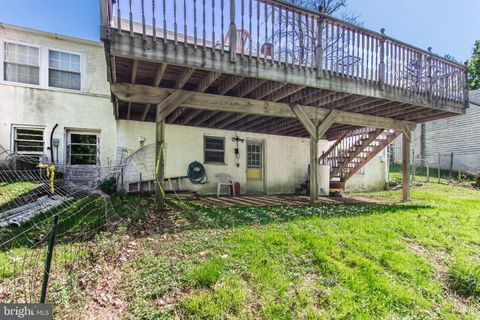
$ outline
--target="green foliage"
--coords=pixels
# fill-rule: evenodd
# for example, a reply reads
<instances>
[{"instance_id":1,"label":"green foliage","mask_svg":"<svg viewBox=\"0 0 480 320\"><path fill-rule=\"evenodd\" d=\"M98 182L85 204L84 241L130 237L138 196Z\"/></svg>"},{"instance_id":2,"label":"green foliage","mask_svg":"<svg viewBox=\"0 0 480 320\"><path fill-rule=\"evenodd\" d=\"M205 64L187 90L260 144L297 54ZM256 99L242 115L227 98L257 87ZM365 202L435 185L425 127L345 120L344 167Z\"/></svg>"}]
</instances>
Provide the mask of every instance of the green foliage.
<instances>
[{"instance_id":1,"label":"green foliage","mask_svg":"<svg viewBox=\"0 0 480 320\"><path fill-rule=\"evenodd\" d=\"M468 74L468 85L470 90L480 89L480 40L476 40L474 44L473 53L472 58L467 62Z\"/></svg>"},{"instance_id":2,"label":"green foliage","mask_svg":"<svg viewBox=\"0 0 480 320\"><path fill-rule=\"evenodd\" d=\"M451 288L457 293L465 297L473 297L480 296L480 266L478 262L472 259L460 259L455 262L448 270L448 278Z\"/></svg>"},{"instance_id":3,"label":"green foliage","mask_svg":"<svg viewBox=\"0 0 480 320\"><path fill-rule=\"evenodd\" d=\"M109 195L111 195L115 193L117 188L117 184L116 179L115 177L112 177L105 179L99 183L98 188L105 193Z\"/></svg>"},{"instance_id":4,"label":"green foliage","mask_svg":"<svg viewBox=\"0 0 480 320\"><path fill-rule=\"evenodd\" d=\"M211 259L204 263L191 269L187 275L188 280L193 286L206 287L211 287L217 282L220 277L222 273L222 269L225 263L221 258L214 258L216 259Z\"/></svg>"}]
</instances>

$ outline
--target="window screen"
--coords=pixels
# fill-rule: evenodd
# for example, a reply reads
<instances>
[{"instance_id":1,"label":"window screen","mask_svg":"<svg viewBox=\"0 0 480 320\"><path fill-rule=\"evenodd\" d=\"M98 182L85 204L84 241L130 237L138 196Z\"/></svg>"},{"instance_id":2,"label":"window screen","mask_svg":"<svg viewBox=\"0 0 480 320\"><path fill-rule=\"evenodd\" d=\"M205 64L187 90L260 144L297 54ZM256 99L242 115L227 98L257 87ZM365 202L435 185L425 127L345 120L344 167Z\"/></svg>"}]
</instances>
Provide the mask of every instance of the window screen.
<instances>
[{"instance_id":1,"label":"window screen","mask_svg":"<svg viewBox=\"0 0 480 320\"><path fill-rule=\"evenodd\" d=\"M80 90L81 86L80 55L67 53L51 50L49 50L49 86L54 87L76 90Z\"/></svg>"},{"instance_id":2,"label":"window screen","mask_svg":"<svg viewBox=\"0 0 480 320\"><path fill-rule=\"evenodd\" d=\"M225 139L221 137L204 137L204 163L225 163L224 155L225 151Z\"/></svg>"},{"instance_id":3,"label":"window screen","mask_svg":"<svg viewBox=\"0 0 480 320\"><path fill-rule=\"evenodd\" d=\"M43 129L23 128L15 128L14 148L15 152L19 153L30 154L39 154L43 153L44 149L43 133Z\"/></svg>"},{"instance_id":4,"label":"window screen","mask_svg":"<svg viewBox=\"0 0 480 320\"><path fill-rule=\"evenodd\" d=\"M71 134L70 137L69 153L70 159L70 164L74 165L78 164L91 165L97 165L97 136L93 134Z\"/></svg>"},{"instance_id":5,"label":"window screen","mask_svg":"<svg viewBox=\"0 0 480 320\"><path fill-rule=\"evenodd\" d=\"M4 80L9 81L39 85L39 48L6 42L4 48Z\"/></svg>"}]
</instances>

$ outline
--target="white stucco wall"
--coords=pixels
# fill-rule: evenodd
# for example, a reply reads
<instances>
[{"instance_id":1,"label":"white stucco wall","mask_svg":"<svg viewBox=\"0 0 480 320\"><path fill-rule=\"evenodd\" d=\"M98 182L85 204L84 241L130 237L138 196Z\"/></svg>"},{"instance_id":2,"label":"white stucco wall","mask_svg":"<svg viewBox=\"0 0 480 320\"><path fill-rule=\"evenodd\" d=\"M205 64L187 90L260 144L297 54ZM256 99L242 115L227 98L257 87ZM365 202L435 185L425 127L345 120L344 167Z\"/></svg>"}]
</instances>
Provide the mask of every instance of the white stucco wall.
<instances>
[{"instance_id":1,"label":"white stucco wall","mask_svg":"<svg viewBox=\"0 0 480 320\"><path fill-rule=\"evenodd\" d=\"M346 183L345 190L348 192L377 191L384 190L386 182L386 163L385 159L386 149L385 149L377 155L372 159L361 169L349 179Z\"/></svg>"},{"instance_id":2,"label":"white stucco wall","mask_svg":"<svg viewBox=\"0 0 480 320\"><path fill-rule=\"evenodd\" d=\"M44 139L45 143L44 154L50 158L49 144L50 134L54 125L59 123L53 137L59 140L58 163L65 163L66 152L65 147L67 130L86 130L99 133L100 139L100 163L103 167L114 163L116 150L115 143L115 121L112 112L104 51L102 43L80 40L22 28L5 25L0 25L0 46L3 50L5 41L11 41L40 48L40 86L4 81L2 69L0 80L0 145L8 149L13 150L13 126L36 126L44 128ZM48 87L48 49L70 52L81 55L81 69L82 87L81 91L69 90Z\"/></svg>"},{"instance_id":3,"label":"white stucco wall","mask_svg":"<svg viewBox=\"0 0 480 320\"><path fill-rule=\"evenodd\" d=\"M246 143L239 143L240 154L239 167L236 166L234 150L236 143L232 141L232 137L238 136L246 140L262 140L265 144L265 176L267 193L271 194L292 193L306 178L309 159L309 139L222 130L173 125L166 125L165 133L166 145L166 177L185 176L189 164L194 161L204 163L203 144L203 136L225 137L225 144L226 160L224 165L204 164L209 179L209 183L204 185L192 185L188 182L188 187L205 194L216 193L216 183L215 174L220 173L227 173L233 176L241 185L242 194L246 192ZM117 144L120 149L124 148L134 151L141 147L139 137L144 137L145 153L138 153L138 159L134 160L125 174L125 183L138 180L140 171L143 179L148 179L153 175L155 150L154 146L155 138L155 124L135 121L117 120ZM319 147L320 153L327 148L327 142L322 140Z\"/></svg>"}]
</instances>

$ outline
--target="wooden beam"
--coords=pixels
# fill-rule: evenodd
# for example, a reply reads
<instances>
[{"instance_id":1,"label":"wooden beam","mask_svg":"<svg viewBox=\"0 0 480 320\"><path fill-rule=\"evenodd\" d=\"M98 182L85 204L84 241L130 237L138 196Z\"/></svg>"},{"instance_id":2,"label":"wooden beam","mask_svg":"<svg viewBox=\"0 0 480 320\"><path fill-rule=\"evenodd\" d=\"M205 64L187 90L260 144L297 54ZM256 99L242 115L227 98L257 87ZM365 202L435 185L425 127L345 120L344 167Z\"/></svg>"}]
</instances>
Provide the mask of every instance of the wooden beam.
<instances>
[{"instance_id":1,"label":"wooden beam","mask_svg":"<svg viewBox=\"0 0 480 320\"><path fill-rule=\"evenodd\" d=\"M204 111L200 109L193 109L195 110L190 110L183 119L182 124L187 125L189 125L191 120L195 118L198 115Z\"/></svg>"},{"instance_id":2,"label":"wooden beam","mask_svg":"<svg viewBox=\"0 0 480 320\"><path fill-rule=\"evenodd\" d=\"M323 119L319 125L317 125L316 131L317 139L321 139L321 138L328 130L333 124L335 122L339 115L339 111L337 110L331 110L329 114Z\"/></svg>"},{"instance_id":3,"label":"wooden beam","mask_svg":"<svg viewBox=\"0 0 480 320\"><path fill-rule=\"evenodd\" d=\"M167 64L165 63L160 63L158 67L154 81L154 86L157 87L159 86L164 74L167 67Z\"/></svg>"},{"instance_id":4,"label":"wooden beam","mask_svg":"<svg viewBox=\"0 0 480 320\"><path fill-rule=\"evenodd\" d=\"M165 119L164 118L156 118L156 150L155 173L155 196L156 208L158 212L163 212L165 208L165 189L164 187L165 169Z\"/></svg>"},{"instance_id":5,"label":"wooden beam","mask_svg":"<svg viewBox=\"0 0 480 320\"><path fill-rule=\"evenodd\" d=\"M131 83L134 84L136 80L137 71L138 67L138 62L140 62L136 59L133 60L133 61L131 73Z\"/></svg>"},{"instance_id":6,"label":"wooden beam","mask_svg":"<svg viewBox=\"0 0 480 320\"><path fill-rule=\"evenodd\" d=\"M240 114L236 113L227 118L217 124L218 128L222 128L220 129L227 127L231 124L241 120L245 118L246 117L250 116L250 114Z\"/></svg>"},{"instance_id":7,"label":"wooden beam","mask_svg":"<svg viewBox=\"0 0 480 320\"><path fill-rule=\"evenodd\" d=\"M174 123L182 114L185 110L184 108L180 107L179 107L173 111L168 117L167 119L168 123Z\"/></svg>"},{"instance_id":8,"label":"wooden beam","mask_svg":"<svg viewBox=\"0 0 480 320\"><path fill-rule=\"evenodd\" d=\"M268 116L292 118L296 116L291 109L289 104L278 102L251 99L202 93L193 93L190 97L181 103L180 106L197 109L216 111L232 112L261 115ZM120 83L111 84L111 89L113 94L123 101L132 102L157 104L162 102L174 90L165 88L157 88L149 86ZM335 123L357 126L402 130L401 124L405 123L412 129L416 128L416 123L412 122L388 118L342 111L338 111L338 117ZM305 111L310 119L321 118L326 117L330 110L323 108L297 105Z\"/></svg>"},{"instance_id":9,"label":"wooden beam","mask_svg":"<svg viewBox=\"0 0 480 320\"><path fill-rule=\"evenodd\" d=\"M409 129L408 131L404 131L402 138L403 146L402 172L403 176L402 181L402 199L405 203L410 200L410 179L409 175L410 159L410 147L411 133Z\"/></svg>"},{"instance_id":10,"label":"wooden beam","mask_svg":"<svg viewBox=\"0 0 480 320\"><path fill-rule=\"evenodd\" d=\"M188 81L194 72L196 70L192 68L185 68L181 73L178 78L174 86L174 89L182 89L184 86Z\"/></svg>"},{"instance_id":11,"label":"wooden beam","mask_svg":"<svg viewBox=\"0 0 480 320\"><path fill-rule=\"evenodd\" d=\"M290 104L290 107L292 111L303 125L308 132L312 138L318 141L317 129L307 113L302 108L295 104Z\"/></svg>"},{"instance_id":12,"label":"wooden beam","mask_svg":"<svg viewBox=\"0 0 480 320\"><path fill-rule=\"evenodd\" d=\"M206 112L198 119L191 124L194 126L198 126L202 125L202 124L210 119L219 113L219 111L209 111L211 112Z\"/></svg>"},{"instance_id":13,"label":"wooden beam","mask_svg":"<svg viewBox=\"0 0 480 320\"><path fill-rule=\"evenodd\" d=\"M260 86L248 94L247 98L258 99L262 99L266 96L285 85L285 83L281 82L273 82L269 81Z\"/></svg>"},{"instance_id":14,"label":"wooden beam","mask_svg":"<svg viewBox=\"0 0 480 320\"><path fill-rule=\"evenodd\" d=\"M240 97L244 97L245 96L260 86L264 84L267 80L249 79L245 82L247 83L242 83L242 84L239 89L235 92L236 96Z\"/></svg>"},{"instance_id":15,"label":"wooden beam","mask_svg":"<svg viewBox=\"0 0 480 320\"><path fill-rule=\"evenodd\" d=\"M199 92L203 92L207 90L210 85L222 74L218 72L207 72L207 74L202 78L200 82L197 86L196 91Z\"/></svg>"},{"instance_id":16,"label":"wooden beam","mask_svg":"<svg viewBox=\"0 0 480 320\"><path fill-rule=\"evenodd\" d=\"M249 57L249 62L233 63L222 55L218 55L218 50L214 48L207 48L200 50L193 45L179 46L173 42L166 42L162 50L152 50L147 48L142 34L134 34L133 37L115 37L110 40L107 50L110 56L127 57L135 57L142 60L156 62L160 61L168 64L185 66L246 77L254 77L269 80L288 79L289 83L339 92L346 92L354 94L398 101L404 103L410 103L427 107L438 110L448 111L460 114L465 114L464 102L456 102L445 99L441 100L429 101L418 94L411 92L406 94L404 89L390 88L383 90L373 81L360 81L352 77L347 77L342 74L331 74L327 77L316 77L314 73L306 73L303 68L290 68L286 69L284 63L262 64L263 58ZM236 56L235 51L229 53Z\"/></svg>"},{"instance_id":17,"label":"wooden beam","mask_svg":"<svg viewBox=\"0 0 480 320\"><path fill-rule=\"evenodd\" d=\"M151 106L151 104L146 104L144 110L144 111L142 115L142 121L145 121Z\"/></svg>"},{"instance_id":18,"label":"wooden beam","mask_svg":"<svg viewBox=\"0 0 480 320\"><path fill-rule=\"evenodd\" d=\"M313 204L318 200L318 140L313 137L310 137L310 203Z\"/></svg>"},{"instance_id":19,"label":"wooden beam","mask_svg":"<svg viewBox=\"0 0 480 320\"><path fill-rule=\"evenodd\" d=\"M219 114L215 119L214 119L209 122L208 121L208 125L213 127L214 126L218 123L219 123L224 120L228 118L231 115L227 112Z\"/></svg>"},{"instance_id":20,"label":"wooden beam","mask_svg":"<svg viewBox=\"0 0 480 320\"><path fill-rule=\"evenodd\" d=\"M193 95L193 92L190 91L176 90L161 102L157 106L157 119L165 118L173 111L184 101Z\"/></svg>"},{"instance_id":21,"label":"wooden beam","mask_svg":"<svg viewBox=\"0 0 480 320\"><path fill-rule=\"evenodd\" d=\"M239 83L245 78L236 76L230 75L229 74L223 82L217 87L217 93L221 95L223 95L225 94L239 84Z\"/></svg>"},{"instance_id":22,"label":"wooden beam","mask_svg":"<svg viewBox=\"0 0 480 320\"><path fill-rule=\"evenodd\" d=\"M130 102L128 103L127 112L127 120L130 120L131 112L131 108L132 102Z\"/></svg>"},{"instance_id":23,"label":"wooden beam","mask_svg":"<svg viewBox=\"0 0 480 320\"><path fill-rule=\"evenodd\" d=\"M299 91L305 88L305 86L289 85L287 85L282 88L273 92L267 96L266 95L265 100L273 101L275 102L283 99L298 92Z\"/></svg>"}]
</instances>

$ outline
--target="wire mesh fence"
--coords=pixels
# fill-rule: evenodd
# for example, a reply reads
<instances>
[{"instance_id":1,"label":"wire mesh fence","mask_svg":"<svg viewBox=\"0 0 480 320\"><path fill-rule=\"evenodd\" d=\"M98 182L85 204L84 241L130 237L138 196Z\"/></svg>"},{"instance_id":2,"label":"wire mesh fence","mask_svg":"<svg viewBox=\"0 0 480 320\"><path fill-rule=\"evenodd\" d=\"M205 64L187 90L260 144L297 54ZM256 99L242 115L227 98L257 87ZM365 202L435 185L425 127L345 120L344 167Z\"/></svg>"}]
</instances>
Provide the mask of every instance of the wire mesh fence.
<instances>
[{"instance_id":1,"label":"wire mesh fence","mask_svg":"<svg viewBox=\"0 0 480 320\"><path fill-rule=\"evenodd\" d=\"M96 179L87 185L74 184L60 173L55 178L55 167L49 164L38 167L38 157L30 157L12 153L0 146L0 302L40 302L45 295L49 283L82 268L92 257L92 243L102 231L111 231L123 224L126 220L129 213L135 212L139 209L125 201L121 203L123 209L119 210L115 198L110 197L108 193L117 191L117 183L124 172L139 166L139 162L151 160L141 156L145 151L132 152L123 158L117 166L100 169ZM105 180L112 184L105 187ZM50 254L52 263L47 260ZM72 281L71 286L79 285Z\"/></svg>"}]
</instances>

